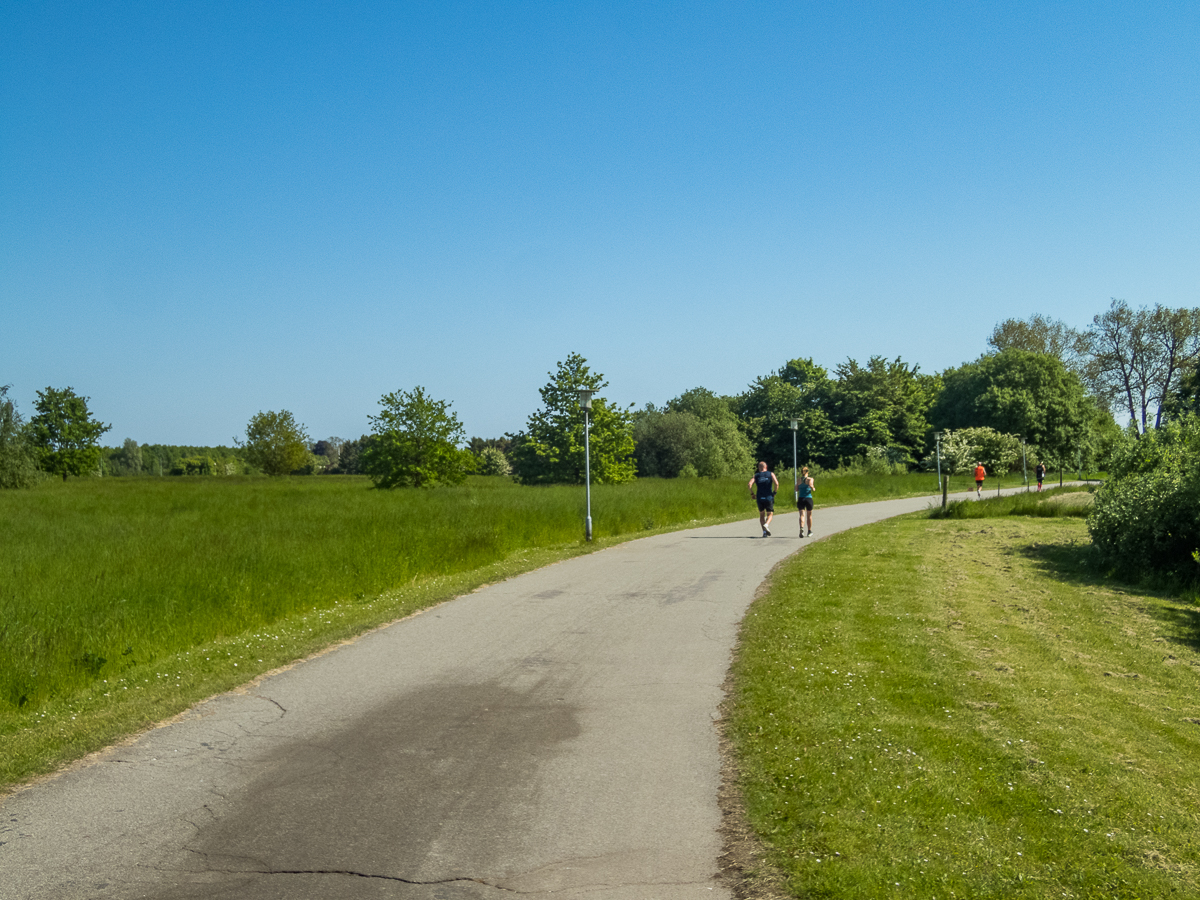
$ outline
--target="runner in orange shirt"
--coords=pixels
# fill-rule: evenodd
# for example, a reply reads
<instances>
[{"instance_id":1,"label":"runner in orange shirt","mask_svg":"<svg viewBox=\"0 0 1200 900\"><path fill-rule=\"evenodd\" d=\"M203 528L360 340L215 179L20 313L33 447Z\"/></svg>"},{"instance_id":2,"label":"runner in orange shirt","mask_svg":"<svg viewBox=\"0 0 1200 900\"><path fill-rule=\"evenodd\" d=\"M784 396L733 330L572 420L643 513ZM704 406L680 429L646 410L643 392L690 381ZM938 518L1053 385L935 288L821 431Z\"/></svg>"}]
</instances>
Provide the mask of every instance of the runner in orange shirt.
<instances>
[{"instance_id":1,"label":"runner in orange shirt","mask_svg":"<svg viewBox=\"0 0 1200 900\"><path fill-rule=\"evenodd\" d=\"M981 491L986 475L985 467L981 463L977 463L974 472L977 489L977 498L981 498Z\"/></svg>"}]
</instances>

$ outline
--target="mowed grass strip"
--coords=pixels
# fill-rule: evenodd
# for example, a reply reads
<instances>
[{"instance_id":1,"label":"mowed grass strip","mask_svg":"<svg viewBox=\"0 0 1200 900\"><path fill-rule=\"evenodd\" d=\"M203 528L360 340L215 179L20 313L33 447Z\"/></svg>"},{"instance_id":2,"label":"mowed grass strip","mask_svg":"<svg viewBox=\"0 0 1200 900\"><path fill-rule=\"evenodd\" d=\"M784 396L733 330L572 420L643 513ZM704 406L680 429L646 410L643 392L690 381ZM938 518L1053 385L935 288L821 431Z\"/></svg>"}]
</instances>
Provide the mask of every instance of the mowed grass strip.
<instances>
[{"instance_id":1,"label":"mowed grass strip","mask_svg":"<svg viewBox=\"0 0 1200 900\"><path fill-rule=\"evenodd\" d=\"M1200 897L1200 611L1171 598L1113 588L1087 574L1087 529L1081 519L994 518L982 521L931 520L923 516L896 519L817 542L778 568L769 591L748 612L735 665L730 733L739 756L747 811L797 898L1151 898Z\"/></svg>"},{"instance_id":2,"label":"mowed grass strip","mask_svg":"<svg viewBox=\"0 0 1200 900\"><path fill-rule=\"evenodd\" d=\"M657 531L757 516L742 479L651 479L593 489L594 544L583 544L584 491L580 486L521 487L506 479L477 477L453 489L377 491L364 478L119 478L47 483L32 491L0 491L0 747L0 785L9 785L86 753L187 708L197 701L415 610L559 559ZM850 476L822 479L823 505L931 492L930 476Z\"/></svg>"}]
</instances>

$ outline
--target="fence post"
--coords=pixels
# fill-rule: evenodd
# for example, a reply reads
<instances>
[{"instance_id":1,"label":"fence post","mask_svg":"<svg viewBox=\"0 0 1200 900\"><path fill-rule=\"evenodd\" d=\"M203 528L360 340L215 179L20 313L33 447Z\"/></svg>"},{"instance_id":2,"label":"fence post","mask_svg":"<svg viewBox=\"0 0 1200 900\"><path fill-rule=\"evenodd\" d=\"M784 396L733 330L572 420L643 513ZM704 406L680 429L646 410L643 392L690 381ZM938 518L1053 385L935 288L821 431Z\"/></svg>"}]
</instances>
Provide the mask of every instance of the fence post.
<instances>
[{"instance_id":1,"label":"fence post","mask_svg":"<svg viewBox=\"0 0 1200 900\"><path fill-rule=\"evenodd\" d=\"M944 511L947 508L948 500L948 485L949 475L945 474L943 477L942 494L942 507Z\"/></svg>"}]
</instances>

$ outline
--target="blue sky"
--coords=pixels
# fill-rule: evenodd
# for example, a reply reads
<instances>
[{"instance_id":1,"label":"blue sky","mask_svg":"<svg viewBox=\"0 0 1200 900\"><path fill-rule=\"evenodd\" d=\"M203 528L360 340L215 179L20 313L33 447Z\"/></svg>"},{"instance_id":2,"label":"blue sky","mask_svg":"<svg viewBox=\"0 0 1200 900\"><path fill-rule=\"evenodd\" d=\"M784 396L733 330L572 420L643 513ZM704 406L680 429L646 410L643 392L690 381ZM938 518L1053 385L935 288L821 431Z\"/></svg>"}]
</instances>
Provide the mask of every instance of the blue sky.
<instances>
[{"instance_id":1,"label":"blue sky","mask_svg":"<svg viewBox=\"0 0 1200 900\"><path fill-rule=\"evenodd\" d=\"M995 322L1038 312L1082 327L1115 296L1139 305L1200 306L1200 5L1192 3L312 3L0 3L0 376L28 417L37 388L73 386L112 429L107 442L229 443L257 410L290 409L315 437L361 435L382 394L419 385L452 404L470 436L520 430L556 362L576 350L611 380L605 394L618 403L660 403L696 385L731 394L798 355L827 366L880 354L936 371L978 357Z\"/></svg>"}]
</instances>

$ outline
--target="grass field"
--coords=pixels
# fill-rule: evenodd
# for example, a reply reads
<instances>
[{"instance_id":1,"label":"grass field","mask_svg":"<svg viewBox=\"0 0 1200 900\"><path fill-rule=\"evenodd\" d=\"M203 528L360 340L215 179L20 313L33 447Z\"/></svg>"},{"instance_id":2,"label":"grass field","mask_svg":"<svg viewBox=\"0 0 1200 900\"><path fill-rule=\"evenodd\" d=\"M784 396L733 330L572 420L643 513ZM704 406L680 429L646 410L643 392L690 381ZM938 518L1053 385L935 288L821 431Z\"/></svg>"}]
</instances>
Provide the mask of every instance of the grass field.
<instances>
[{"instance_id":1,"label":"grass field","mask_svg":"<svg viewBox=\"0 0 1200 900\"><path fill-rule=\"evenodd\" d=\"M1077 517L932 520L923 513L840 535L810 546L777 569L770 591L747 614L737 660L730 732L740 760L747 812L795 896L809 898L1122 898L1200 897L1200 613L1194 605L1105 583L1089 574L1087 526Z\"/></svg>"},{"instance_id":2,"label":"grass field","mask_svg":"<svg viewBox=\"0 0 1200 900\"><path fill-rule=\"evenodd\" d=\"M46 483L33 491L0 491L0 720L0 784L10 784L111 742L200 700L393 618L493 581L590 549L582 540L584 496L581 487L524 488L499 478L472 478L464 486L427 491L376 491L363 478L118 478ZM594 548L655 531L757 515L742 480L650 479L593 489ZM932 492L935 479L929 476L822 477L817 490L821 505ZM791 491L788 473L783 473L783 497Z\"/></svg>"}]
</instances>

